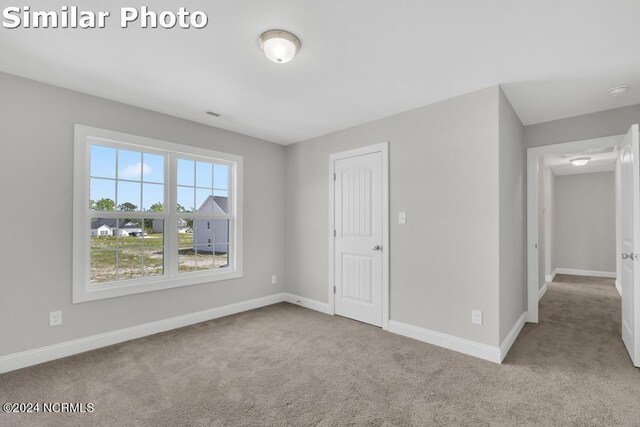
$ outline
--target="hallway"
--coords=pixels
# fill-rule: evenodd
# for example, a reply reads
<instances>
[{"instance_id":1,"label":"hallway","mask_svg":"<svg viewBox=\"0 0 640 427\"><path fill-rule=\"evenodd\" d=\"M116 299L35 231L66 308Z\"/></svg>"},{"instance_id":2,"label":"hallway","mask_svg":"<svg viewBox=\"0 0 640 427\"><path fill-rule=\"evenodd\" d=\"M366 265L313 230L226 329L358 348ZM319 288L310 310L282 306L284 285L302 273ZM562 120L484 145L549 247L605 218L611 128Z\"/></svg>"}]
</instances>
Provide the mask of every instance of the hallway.
<instances>
[{"instance_id":1,"label":"hallway","mask_svg":"<svg viewBox=\"0 0 640 427\"><path fill-rule=\"evenodd\" d=\"M635 389L640 378L640 371L633 367L621 338L621 299L615 287L614 279L578 276L558 274L552 282L548 284L548 290L540 301L540 320L538 324L526 324L520 336L506 359L505 363L525 364L530 363L537 367L555 370L566 369L574 373L583 372L587 374L612 380L625 382L632 377ZM621 383L617 387L623 388Z\"/></svg>"}]
</instances>

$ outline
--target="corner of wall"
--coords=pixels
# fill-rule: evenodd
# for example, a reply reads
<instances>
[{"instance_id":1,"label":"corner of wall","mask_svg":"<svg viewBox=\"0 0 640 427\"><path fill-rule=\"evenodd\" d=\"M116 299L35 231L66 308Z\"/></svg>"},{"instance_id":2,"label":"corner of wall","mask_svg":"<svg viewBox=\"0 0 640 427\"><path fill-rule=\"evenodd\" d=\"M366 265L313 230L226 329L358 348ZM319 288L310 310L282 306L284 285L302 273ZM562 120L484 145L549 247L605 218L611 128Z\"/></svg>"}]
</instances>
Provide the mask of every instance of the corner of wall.
<instances>
[{"instance_id":1,"label":"corner of wall","mask_svg":"<svg viewBox=\"0 0 640 427\"><path fill-rule=\"evenodd\" d=\"M499 299L499 342L503 343L512 333L514 326L520 323L526 309L525 256L525 175L524 126L503 91L499 87L498 112L499 181Z\"/></svg>"}]
</instances>

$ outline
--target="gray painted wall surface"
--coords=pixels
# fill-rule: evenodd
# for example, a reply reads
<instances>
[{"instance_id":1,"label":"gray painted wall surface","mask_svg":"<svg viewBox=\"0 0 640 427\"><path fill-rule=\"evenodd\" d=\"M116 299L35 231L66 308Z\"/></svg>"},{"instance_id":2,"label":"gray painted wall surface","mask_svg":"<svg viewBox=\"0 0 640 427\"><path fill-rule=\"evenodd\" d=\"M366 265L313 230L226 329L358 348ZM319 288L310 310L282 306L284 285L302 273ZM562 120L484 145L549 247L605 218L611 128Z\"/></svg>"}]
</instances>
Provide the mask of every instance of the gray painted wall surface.
<instances>
[{"instance_id":1,"label":"gray painted wall surface","mask_svg":"<svg viewBox=\"0 0 640 427\"><path fill-rule=\"evenodd\" d=\"M544 270L545 276L552 274L555 269L555 260L553 254L554 219L555 217L555 213L553 204L555 183L555 175L549 167L544 168L544 195L543 199L544 207L544 225L545 245Z\"/></svg>"},{"instance_id":2,"label":"gray painted wall surface","mask_svg":"<svg viewBox=\"0 0 640 427\"><path fill-rule=\"evenodd\" d=\"M390 195L391 319L491 345L498 345L499 218L498 87L494 87L289 146L286 150L287 238L287 279L289 292L324 302L328 301L328 240L329 154L384 141L390 141ZM471 325L471 309L484 310L484 326ZM398 225L398 211L407 211L407 225Z\"/></svg>"},{"instance_id":3,"label":"gray painted wall surface","mask_svg":"<svg viewBox=\"0 0 640 427\"><path fill-rule=\"evenodd\" d=\"M0 356L21 351L281 292L285 289L284 245L285 241L284 147L264 141L36 82L0 73L0 160L0 191L6 203L0 211L0 219L5 226L0 247ZM72 247L73 123L77 123L237 154L244 156L244 278L77 304L71 304ZM48 324L48 314L54 310L63 310L63 325L51 328ZM278 274L278 286L271 285L271 274ZM43 234L40 227L44 224L47 231Z\"/></svg>"},{"instance_id":4,"label":"gray painted wall surface","mask_svg":"<svg viewBox=\"0 0 640 427\"><path fill-rule=\"evenodd\" d=\"M523 126L505 95L500 90L499 103L499 176L499 233L499 343L503 341L526 308L524 241L525 232L524 209L525 177L524 179L525 161L523 134Z\"/></svg>"},{"instance_id":5,"label":"gray painted wall surface","mask_svg":"<svg viewBox=\"0 0 640 427\"><path fill-rule=\"evenodd\" d=\"M539 289L542 288L545 282L545 270L546 248L545 222L544 207L545 190L544 181L544 159L539 157L537 168L538 166L538 181L537 185L538 193L537 197L538 203L537 209L538 213L538 285Z\"/></svg>"},{"instance_id":6,"label":"gray painted wall surface","mask_svg":"<svg viewBox=\"0 0 640 427\"><path fill-rule=\"evenodd\" d=\"M615 189L615 173L611 172L590 173L564 176L556 176L554 204L556 213L555 218L554 251L555 263L558 268L564 268L612 272L616 272Z\"/></svg>"},{"instance_id":7,"label":"gray painted wall surface","mask_svg":"<svg viewBox=\"0 0 640 427\"><path fill-rule=\"evenodd\" d=\"M632 124L640 123L640 104L631 106L594 113L532 125L525 126L524 131L525 147L530 147L602 137L622 134L626 134Z\"/></svg>"}]
</instances>

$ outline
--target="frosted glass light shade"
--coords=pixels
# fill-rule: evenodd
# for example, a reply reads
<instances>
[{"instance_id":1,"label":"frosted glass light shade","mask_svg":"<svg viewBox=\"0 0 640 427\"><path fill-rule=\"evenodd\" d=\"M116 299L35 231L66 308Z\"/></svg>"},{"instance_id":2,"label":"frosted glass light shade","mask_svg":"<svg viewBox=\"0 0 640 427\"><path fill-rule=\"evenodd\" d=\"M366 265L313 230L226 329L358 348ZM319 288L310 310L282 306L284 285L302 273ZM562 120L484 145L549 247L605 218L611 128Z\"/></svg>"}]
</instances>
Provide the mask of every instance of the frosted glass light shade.
<instances>
[{"instance_id":1,"label":"frosted glass light shade","mask_svg":"<svg viewBox=\"0 0 640 427\"><path fill-rule=\"evenodd\" d=\"M583 166L587 164L590 160L590 158L588 157L582 157L578 158L575 158L570 160L571 163L575 166Z\"/></svg>"},{"instance_id":2,"label":"frosted glass light shade","mask_svg":"<svg viewBox=\"0 0 640 427\"><path fill-rule=\"evenodd\" d=\"M271 30L262 34L259 39L259 43L267 58L276 63L286 63L292 60L299 50L301 46L299 39L294 35L285 31L279 30Z\"/></svg>"}]
</instances>

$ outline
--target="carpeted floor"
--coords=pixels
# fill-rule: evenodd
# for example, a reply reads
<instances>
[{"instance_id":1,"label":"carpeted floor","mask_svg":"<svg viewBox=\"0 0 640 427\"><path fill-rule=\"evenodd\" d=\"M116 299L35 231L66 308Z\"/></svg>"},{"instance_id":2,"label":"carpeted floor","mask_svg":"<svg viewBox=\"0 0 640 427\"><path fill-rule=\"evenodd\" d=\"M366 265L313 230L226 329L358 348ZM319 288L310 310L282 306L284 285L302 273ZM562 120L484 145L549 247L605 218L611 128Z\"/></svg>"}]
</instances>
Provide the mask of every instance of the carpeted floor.
<instances>
[{"instance_id":1,"label":"carpeted floor","mask_svg":"<svg viewBox=\"0 0 640 427\"><path fill-rule=\"evenodd\" d=\"M348 319L332 317L284 303L109 347L10 373L0 375L0 402L93 402L95 412L75 415L58 414L0 415L0 425L173 425L443 425L529 424L542 425L640 425L640 371L633 368L620 339L620 299L611 280L558 276L541 301L541 322L537 325L526 325L502 366L382 331Z\"/></svg>"}]
</instances>

